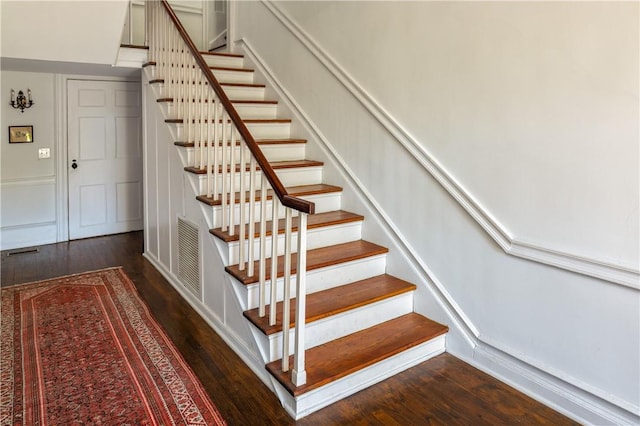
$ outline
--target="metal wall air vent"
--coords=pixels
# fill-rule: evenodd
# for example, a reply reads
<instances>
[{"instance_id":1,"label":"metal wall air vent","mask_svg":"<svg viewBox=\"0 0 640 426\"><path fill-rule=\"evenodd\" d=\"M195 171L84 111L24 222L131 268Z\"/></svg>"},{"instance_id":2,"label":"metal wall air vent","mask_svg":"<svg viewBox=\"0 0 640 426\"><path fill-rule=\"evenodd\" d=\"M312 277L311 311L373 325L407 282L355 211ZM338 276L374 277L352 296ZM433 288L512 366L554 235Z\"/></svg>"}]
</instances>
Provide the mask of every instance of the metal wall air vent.
<instances>
[{"instance_id":1,"label":"metal wall air vent","mask_svg":"<svg viewBox=\"0 0 640 426\"><path fill-rule=\"evenodd\" d=\"M199 232L198 227L182 218L178 217L178 278L186 288L200 300L202 300L202 293L200 277L200 271Z\"/></svg>"}]
</instances>

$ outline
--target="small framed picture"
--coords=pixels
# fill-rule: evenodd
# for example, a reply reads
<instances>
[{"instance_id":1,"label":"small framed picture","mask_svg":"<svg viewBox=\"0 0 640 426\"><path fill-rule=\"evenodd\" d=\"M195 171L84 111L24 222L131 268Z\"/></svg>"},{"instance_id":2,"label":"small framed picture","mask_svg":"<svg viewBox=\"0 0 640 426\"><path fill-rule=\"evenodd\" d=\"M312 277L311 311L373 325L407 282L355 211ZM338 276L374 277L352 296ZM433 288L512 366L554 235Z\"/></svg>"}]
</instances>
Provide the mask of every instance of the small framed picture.
<instances>
[{"instance_id":1,"label":"small framed picture","mask_svg":"<svg viewBox=\"0 0 640 426\"><path fill-rule=\"evenodd\" d=\"M34 141L33 136L33 126L9 126L9 143L31 143Z\"/></svg>"}]
</instances>

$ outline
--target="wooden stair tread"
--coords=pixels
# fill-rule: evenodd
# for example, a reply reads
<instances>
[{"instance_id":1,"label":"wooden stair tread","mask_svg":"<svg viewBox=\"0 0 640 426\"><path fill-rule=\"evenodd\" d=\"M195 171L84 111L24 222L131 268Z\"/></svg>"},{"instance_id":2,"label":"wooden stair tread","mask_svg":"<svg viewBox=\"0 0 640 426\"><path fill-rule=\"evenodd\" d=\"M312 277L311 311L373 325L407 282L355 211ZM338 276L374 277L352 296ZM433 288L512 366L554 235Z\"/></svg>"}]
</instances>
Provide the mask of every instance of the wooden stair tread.
<instances>
[{"instance_id":1,"label":"wooden stair tread","mask_svg":"<svg viewBox=\"0 0 640 426\"><path fill-rule=\"evenodd\" d=\"M231 103L236 104L266 104L270 105L274 104L278 104L278 100L230 100Z\"/></svg>"},{"instance_id":2,"label":"wooden stair tread","mask_svg":"<svg viewBox=\"0 0 640 426\"><path fill-rule=\"evenodd\" d=\"M288 161L277 161L268 163L272 166L272 168L277 170L281 169L285 169L305 167L315 167L322 166L323 162L312 160L290 160ZM184 168L185 171L196 174L206 174L208 169L204 168L198 168L190 166ZM235 171L240 173L240 165L236 163ZM248 171L250 170L250 166L251 165L247 164L245 170ZM227 172L230 172L230 167L227 165ZM260 170L260 166L256 166L256 170ZM219 166L219 172L223 171L222 170L221 166Z\"/></svg>"},{"instance_id":3,"label":"wooden stair tread","mask_svg":"<svg viewBox=\"0 0 640 426\"><path fill-rule=\"evenodd\" d=\"M280 139L256 139L255 141L258 145L262 145L297 144L302 144L307 143L307 139L291 138L284 138ZM178 141L173 144L177 146L192 148L196 146L194 142L182 142ZM238 139L235 143L236 146L239 146L241 142ZM231 143L227 142L227 147ZM205 144L206 147L206 141Z\"/></svg>"},{"instance_id":4,"label":"wooden stair tread","mask_svg":"<svg viewBox=\"0 0 640 426\"><path fill-rule=\"evenodd\" d=\"M149 81L149 84L153 84L162 83L164 84L165 80L165 78L157 78ZM191 84L195 85L200 83L193 81ZM207 85L209 84L205 80L204 84ZM222 84L221 82L221 85L224 85L228 83L226 83ZM264 85L257 85L260 86L264 87ZM181 82L184 83L184 81Z\"/></svg>"},{"instance_id":5,"label":"wooden stair tread","mask_svg":"<svg viewBox=\"0 0 640 426\"><path fill-rule=\"evenodd\" d=\"M416 313L411 313L364 330L310 349L306 351L306 362L307 384L297 387L292 384L290 372L281 372L281 359L267 364L267 370L294 396L300 395L344 377L415 346L426 342L447 332L448 327L430 320ZM290 366L293 366L293 357L290 357Z\"/></svg>"},{"instance_id":6,"label":"wooden stair tread","mask_svg":"<svg viewBox=\"0 0 640 426\"><path fill-rule=\"evenodd\" d=\"M213 52L203 51L202 50L201 55L221 56L234 57L243 58L244 56L240 54L237 54L225 52Z\"/></svg>"},{"instance_id":7,"label":"wooden stair tread","mask_svg":"<svg viewBox=\"0 0 640 426\"><path fill-rule=\"evenodd\" d=\"M291 138L283 138L279 139L256 139L255 142L259 145L275 145L298 144L303 144L307 143L307 139ZM186 142L178 141L173 143L174 145L182 147L192 148L196 146L194 142ZM241 142L239 139L235 143L236 146L240 146ZM227 142L228 147L232 142ZM207 144L205 141L205 147Z\"/></svg>"},{"instance_id":8,"label":"wooden stair tread","mask_svg":"<svg viewBox=\"0 0 640 426\"><path fill-rule=\"evenodd\" d=\"M309 185L303 185L288 187L286 188L289 195L297 197L302 197L312 195L323 194L337 192L341 192L343 188L334 185L318 184L313 184ZM214 197L208 197L204 195L196 196L197 200L211 206L216 206L222 204L219 196L217 201L212 198ZM267 200L271 199L274 196L272 190L267 190ZM240 203L240 194L236 191L234 199L236 203ZM261 191L256 189L256 195L255 200L258 201L261 197ZM245 194L245 202L248 202L248 196Z\"/></svg>"},{"instance_id":9,"label":"wooden stair tread","mask_svg":"<svg viewBox=\"0 0 640 426\"><path fill-rule=\"evenodd\" d=\"M241 120L245 123L250 124L277 124L281 123L284 124L288 124L293 121L290 119L284 119L247 119ZM169 124L183 124L185 119L181 118L168 118L163 121ZM200 123L204 122L205 123L209 122L209 119L204 119L206 120L200 121ZM226 123L231 123L232 119L227 119ZM193 119L192 122L194 124L196 123L196 119ZM218 120L219 124L224 120Z\"/></svg>"},{"instance_id":10,"label":"wooden stair tread","mask_svg":"<svg viewBox=\"0 0 640 426\"><path fill-rule=\"evenodd\" d=\"M314 229L329 226L353 222L364 221L364 216L341 210L333 211L308 215L307 229ZM211 229L210 233L225 242L239 241L239 237L240 225L234 226L234 235L230 235L228 231L223 231L219 228ZM285 219L279 219L278 224L278 234L284 234L285 230ZM298 228L298 217L292 217L292 232L297 232ZM272 235L271 229L272 225L272 220L266 221L267 236ZM255 232L254 236L259 236L260 230L260 222L254 224L255 228ZM245 227L245 235L248 235L248 223Z\"/></svg>"},{"instance_id":11,"label":"wooden stair tread","mask_svg":"<svg viewBox=\"0 0 640 426\"><path fill-rule=\"evenodd\" d=\"M313 249L307 251L307 271L326 267L347 262L387 253L389 249L364 240L358 240L351 242ZM258 261L254 262L255 270L254 276L247 276L247 269L243 270L239 270L239 265L231 265L226 267L225 270L245 285L254 283L258 281ZM284 256L278 256L278 277L284 276ZM291 258L291 271L292 275L296 273L297 253L292 253ZM271 270L271 261L266 262L266 276L270 278Z\"/></svg>"},{"instance_id":12,"label":"wooden stair tread","mask_svg":"<svg viewBox=\"0 0 640 426\"><path fill-rule=\"evenodd\" d=\"M267 87L263 84L247 83L220 83L221 86L241 87L250 87L263 88Z\"/></svg>"},{"instance_id":13,"label":"wooden stair tread","mask_svg":"<svg viewBox=\"0 0 640 426\"><path fill-rule=\"evenodd\" d=\"M415 290L416 285L385 274L307 295L306 304L306 324L386 299ZM282 331L283 302L278 302L276 306L276 316L277 320L274 326L269 325L269 316L260 317L258 308L243 312L244 316L266 335L274 334ZM290 328L295 327L295 299L291 299L291 315Z\"/></svg>"},{"instance_id":14,"label":"wooden stair tread","mask_svg":"<svg viewBox=\"0 0 640 426\"><path fill-rule=\"evenodd\" d=\"M142 45L126 44L120 44L120 47L123 48L131 48L136 49L149 50L149 46Z\"/></svg>"},{"instance_id":15,"label":"wooden stair tread","mask_svg":"<svg viewBox=\"0 0 640 426\"><path fill-rule=\"evenodd\" d=\"M225 67L211 66L209 68L213 70L224 71L244 72L254 72L254 70L253 69L243 68Z\"/></svg>"},{"instance_id":16,"label":"wooden stair tread","mask_svg":"<svg viewBox=\"0 0 640 426\"><path fill-rule=\"evenodd\" d=\"M280 144L290 144L307 143L307 139L295 138L282 138L280 139L255 139L256 143L261 144L266 144L264 145L271 144L275 145Z\"/></svg>"}]
</instances>

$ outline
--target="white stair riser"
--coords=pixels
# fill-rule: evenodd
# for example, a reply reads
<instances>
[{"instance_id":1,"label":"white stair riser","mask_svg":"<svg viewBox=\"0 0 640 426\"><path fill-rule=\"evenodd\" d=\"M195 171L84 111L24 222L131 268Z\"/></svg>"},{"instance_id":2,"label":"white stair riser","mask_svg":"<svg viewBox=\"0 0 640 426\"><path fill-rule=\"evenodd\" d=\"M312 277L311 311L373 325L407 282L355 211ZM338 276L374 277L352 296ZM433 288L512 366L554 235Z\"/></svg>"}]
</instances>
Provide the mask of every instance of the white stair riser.
<instances>
[{"instance_id":1,"label":"white stair riser","mask_svg":"<svg viewBox=\"0 0 640 426\"><path fill-rule=\"evenodd\" d=\"M253 83L254 76L254 72L240 71L223 70L213 69L212 71L218 82L223 83Z\"/></svg>"},{"instance_id":2,"label":"white stair riser","mask_svg":"<svg viewBox=\"0 0 640 426\"><path fill-rule=\"evenodd\" d=\"M154 97L157 99L165 96L166 89L164 84L162 83L154 83L149 85L154 93Z\"/></svg>"},{"instance_id":3,"label":"white stair riser","mask_svg":"<svg viewBox=\"0 0 640 426\"><path fill-rule=\"evenodd\" d=\"M361 229L362 221L343 224L313 229L309 229L307 233L307 249L313 249L348 242L361 239ZM227 244L228 264L237 264L239 261L240 243L235 241ZM277 255L284 255L284 242L285 238L284 234L278 234L278 248ZM272 239L270 236L266 238L266 257L271 258ZM297 238L298 232L292 233L292 252L297 252ZM259 253L259 238L254 238L254 253ZM248 239L244 245L245 257L248 250Z\"/></svg>"},{"instance_id":4,"label":"white stair riser","mask_svg":"<svg viewBox=\"0 0 640 426\"><path fill-rule=\"evenodd\" d=\"M374 303L314 322L306 324L305 337L305 348L308 349L348 335L412 312L413 308L413 292L409 292ZM269 336L259 333L258 344L263 347L262 354L269 354L267 362L271 362L282 358L282 344L283 334L280 332ZM290 345L289 354L293 354L295 341L295 330L291 328L289 341Z\"/></svg>"},{"instance_id":5,"label":"white stair riser","mask_svg":"<svg viewBox=\"0 0 640 426\"><path fill-rule=\"evenodd\" d=\"M235 103L234 106L242 119L273 119L277 118L277 110L278 112L277 104L245 104ZM164 118L173 118L182 116L178 109L184 107L175 102L159 102Z\"/></svg>"},{"instance_id":6,"label":"white stair riser","mask_svg":"<svg viewBox=\"0 0 640 426\"><path fill-rule=\"evenodd\" d=\"M285 187L303 185L319 184L322 180L322 167L303 167L301 168L279 169L275 170L280 180ZM198 183L199 195L205 195L207 192L207 175L195 175L198 179ZM214 177L210 178L211 187L214 193L221 193L223 177L220 173L217 178L217 186L214 186ZM240 190L241 173L236 172L233 184L233 193ZM256 190L260 189L260 184L262 177L261 172L257 171L255 175L256 177ZM249 172L245 172L245 183L247 190L249 187ZM231 178L230 173L227 173L225 178L227 187L229 187Z\"/></svg>"},{"instance_id":7,"label":"white stair riser","mask_svg":"<svg viewBox=\"0 0 640 426\"><path fill-rule=\"evenodd\" d=\"M153 66L148 66L143 68L148 80L152 80L156 78L156 73L157 67Z\"/></svg>"},{"instance_id":8,"label":"white stair riser","mask_svg":"<svg viewBox=\"0 0 640 426\"><path fill-rule=\"evenodd\" d=\"M222 67L239 68L243 67L244 62L244 58L240 57L234 57L222 55L210 55L204 54L203 57L208 65L211 67Z\"/></svg>"},{"instance_id":9,"label":"white stair riser","mask_svg":"<svg viewBox=\"0 0 640 426\"><path fill-rule=\"evenodd\" d=\"M290 123L245 123L249 131L254 138L255 139L285 139L290 137ZM187 133L186 125L180 123L167 123L172 129L179 141L182 140L192 139L201 134L200 124L191 123L191 131ZM231 124L227 124L226 129L227 141L229 141L231 137Z\"/></svg>"},{"instance_id":10,"label":"white stair riser","mask_svg":"<svg viewBox=\"0 0 640 426\"><path fill-rule=\"evenodd\" d=\"M287 412L295 419L299 419L323 408L337 401L345 398L361 390L369 387L405 370L443 353L445 349L446 335L441 335L429 341L402 352L317 389L303 394L294 399L276 380L272 381L283 405Z\"/></svg>"},{"instance_id":11,"label":"white stair riser","mask_svg":"<svg viewBox=\"0 0 640 426\"><path fill-rule=\"evenodd\" d=\"M315 203L315 209L316 213L320 213L337 210L341 208L341 192L334 192L332 193L300 197ZM207 215L207 220L212 228L217 228L221 227L222 217L222 210L221 206L211 206ZM267 220L271 220L272 207L271 200L267 200ZM260 202L255 203L255 220L258 220L260 208ZM239 215L240 207L235 203L234 210L235 218L239 221ZM281 205L278 212L278 218L283 218L285 214L284 209ZM248 223L248 204L245 204L245 223ZM296 216L295 211L293 216Z\"/></svg>"},{"instance_id":12,"label":"white stair riser","mask_svg":"<svg viewBox=\"0 0 640 426\"><path fill-rule=\"evenodd\" d=\"M255 139L281 139L290 138L290 133L291 123L245 123L249 131Z\"/></svg>"},{"instance_id":13,"label":"white stair riser","mask_svg":"<svg viewBox=\"0 0 640 426\"><path fill-rule=\"evenodd\" d=\"M193 98L199 98L203 97L203 89L200 85L192 84L190 93L186 93L182 85L176 87L167 83L168 79L165 79L165 83L155 83L151 85L156 88L155 89L156 98L167 98L182 99L185 95L189 94ZM205 83L204 92L206 95L208 89L208 85L209 84ZM158 78L163 78L162 76L158 76Z\"/></svg>"},{"instance_id":14,"label":"white stair riser","mask_svg":"<svg viewBox=\"0 0 640 426\"><path fill-rule=\"evenodd\" d=\"M323 290L379 275L385 273L386 263L386 256L384 254L341 264L309 271L307 273L307 293L312 293ZM259 307L259 286L257 283L246 286L246 309L252 309ZM283 300L283 278L277 279L277 301ZM296 293L295 286L295 275L292 275L291 290L291 297L295 297ZM266 294L270 295L270 280L266 280ZM258 274L257 269L254 273Z\"/></svg>"},{"instance_id":15,"label":"white stair riser","mask_svg":"<svg viewBox=\"0 0 640 426\"><path fill-rule=\"evenodd\" d=\"M241 118L246 119L273 119L277 117L278 108L278 104L247 104L235 103L234 106Z\"/></svg>"},{"instance_id":16,"label":"white stair riser","mask_svg":"<svg viewBox=\"0 0 640 426\"><path fill-rule=\"evenodd\" d=\"M303 143L285 144L259 144L260 148L268 161L272 162L279 161L301 160L305 158L306 147ZM187 156L187 164L192 166L195 165L195 156L196 152L195 148L181 148L186 150ZM234 161L239 164L240 158L240 147L236 145L234 152ZM227 146L226 150L226 161L230 162L230 150ZM221 158L222 153L222 149L218 148L218 158ZM245 158L249 158L249 149L245 148L246 155ZM207 147L205 145L205 157ZM200 152L198 152L198 159L200 155Z\"/></svg>"},{"instance_id":17,"label":"white stair riser","mask_svg":"<svg viewBox=\"0 0 640 426\"><path fill-rule=\"evenodd\" d=\"M254 87L232 86L222 86L225 92L229 99L236 100L264 100L265 96L265 87Z\"/></svg>"}]
</instances>

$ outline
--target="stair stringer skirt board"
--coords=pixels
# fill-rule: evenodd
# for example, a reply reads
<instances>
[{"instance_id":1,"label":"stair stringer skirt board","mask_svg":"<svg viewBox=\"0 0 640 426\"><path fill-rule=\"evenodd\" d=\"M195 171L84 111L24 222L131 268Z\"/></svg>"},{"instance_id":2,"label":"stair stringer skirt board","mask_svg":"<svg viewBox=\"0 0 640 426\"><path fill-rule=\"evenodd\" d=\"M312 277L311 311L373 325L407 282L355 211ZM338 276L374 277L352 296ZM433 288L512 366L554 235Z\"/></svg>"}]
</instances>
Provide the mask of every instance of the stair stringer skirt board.
<instances>
[{"instance_id":1,"label":"stair stringer skirt board","mask_svg":"<svg viewBox=\"0 0 640 426\"><path fill-rule=\"evenodd\" d=\"M263 60L258 55L247 40L243 39L235 43L236 50L245 56L246 66L256 70L256 81L265 82L272 96L279 99L285 115L292 117L294 122L298 127L294 130L298 136L309 140L307 151L309 156L324 162L324 175L329 177L328 182L343 188L342 208L351 211L359 212L366 217L362 231L362 238L376 242L391 249L387 255L387 273L407 281L422 284L415 297L420 298L420 302L414 306L416 312L450 326L448 343L451 340L463 342L458 350L470 358L474 355L472 350L476 346L478 331L447 292L436 276L420 259L416 258L413 251L401 234L385 214L384 211L335 151L310 118L299 106ZM456 334L455 338L451 339L451 334Z\"/></svg>"},{"instance_id":2,"label":"stair stringer skirt board","mask_svg":"<svg viewBox=\"0 0 640 426\"><path fill-rule=\"evenodd\" d=\"M174 139L155 100L156 95L143 72L143 93L145 105L144 165L145 181L145 245L143 254L189 304L223 339L241 358L245 363L270 389L274 390L271 378L264 366L265 362L253 337L249 323L243 318L243 309L234 289L232 279L224 269L224 261L222 253L209 232L210 227L202 203L196 200L196 189L183 170L185 158L173 144ZM183 286L177 275L177 254L173 248L177 246L177 221L178 215L198 225L201 244L200 251L202 298L196 297Z\"/></svg>"}]
</instances>

